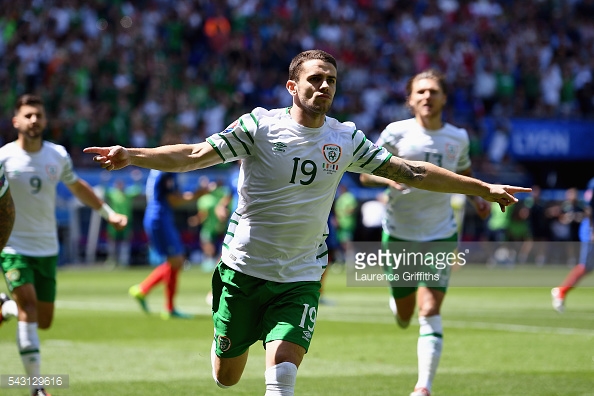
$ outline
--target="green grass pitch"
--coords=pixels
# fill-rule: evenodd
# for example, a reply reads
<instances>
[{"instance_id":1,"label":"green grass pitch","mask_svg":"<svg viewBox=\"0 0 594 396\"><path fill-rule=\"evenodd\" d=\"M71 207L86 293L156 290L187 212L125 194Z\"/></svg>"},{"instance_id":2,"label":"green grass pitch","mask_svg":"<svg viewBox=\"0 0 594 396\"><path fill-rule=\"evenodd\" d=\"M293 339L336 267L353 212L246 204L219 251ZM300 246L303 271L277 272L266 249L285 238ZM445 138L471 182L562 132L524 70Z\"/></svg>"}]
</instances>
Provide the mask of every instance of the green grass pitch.
<instances>
[{"instance_id":1,"label":"green grass pitch","mask_svg":"<svg viewBox=\"0 0 594 396\"><path fill-rule=\"evenodd\" d=\"M228 390L220 389L212 382L209 356L212 337L210 310L203 299L209 288L210 276L193 267L183 272L180 281L179 309L198 315L194 320L162 320L158 314L162 304L162 288L156 289L149 297L149 304L155 313L149 316L143 314L127 293L128 287L142 279L151 268L111 269L95 268L89 269L63 268L59 272L55 323L50 331L41 331L42 371L49 374L69 374L70 385L68 389L48 388L53 396L84 395L264 395L264 352L260 343L252 346L247 367L239 384ZM594 395L594 279L589 278L567 297L567 312L561 315L551 310L549 287L451 287L442 310L444 321L444 351L433 389L433 396L492 395ZM327 278L325 295L333 304L320 306L311 348L299 370L296 388L296 395L364 395L409 395L416 380L416 342L419 328L414 323L407 331L397 328L387 306L388 293L385 288L364 288L346 287L345 273L332 270ZM16 320L12 320L0 326L0 374L23 374L23 369L15 347ZM468 275L462 270L453 277L516 277L514 270L482 269ZM538 272L557 282L565 276L567 267L545 268L528 270ZM27 390L0 388L0 396L27 395Z\"/></svg>"}]
</instances>

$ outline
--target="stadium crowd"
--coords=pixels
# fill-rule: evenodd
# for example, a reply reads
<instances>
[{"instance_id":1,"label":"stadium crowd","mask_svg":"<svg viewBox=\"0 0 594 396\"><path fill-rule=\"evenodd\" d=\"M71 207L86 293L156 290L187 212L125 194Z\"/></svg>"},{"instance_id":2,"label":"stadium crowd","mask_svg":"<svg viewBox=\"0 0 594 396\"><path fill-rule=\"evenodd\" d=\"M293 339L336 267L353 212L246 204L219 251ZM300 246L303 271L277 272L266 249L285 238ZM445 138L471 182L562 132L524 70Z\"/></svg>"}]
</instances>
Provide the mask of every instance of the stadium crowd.
<instances>
[{"instance_id":1,"label":"stadium crowd","mask_svg":"<svg viewBox=\"0 0 594 396\"><path fill-rule=\"evenodd\" d=\"M12 105L17 96L27 91L40 94L48 105L49 139L67 146L77 166L88 165L89 157L80 155L80 148L90 142L97 145L154 146L165 130L177 132L186 143L200 141L208 134L222 130L239 115L258 105L271 108L289 105L285 93L286 65L297 51L317 47L336 55L341 67L341 87L334 104L332 116L342 120L351 119L373 139L389 121L410 116L404 105L404 82L414 73L433 65L446 73L450 88L447 116L451 121L468 129L474 140L474 156L482 156L483 116L588 117L593 109L592 74L594 70L594 0L553 1L549 0L412 0L291 0L281 1L259 0L194 1L140 0L132 1L29 0L4 3L0 16L0 143L11 140Z\"/></svg>"}]
</instances>

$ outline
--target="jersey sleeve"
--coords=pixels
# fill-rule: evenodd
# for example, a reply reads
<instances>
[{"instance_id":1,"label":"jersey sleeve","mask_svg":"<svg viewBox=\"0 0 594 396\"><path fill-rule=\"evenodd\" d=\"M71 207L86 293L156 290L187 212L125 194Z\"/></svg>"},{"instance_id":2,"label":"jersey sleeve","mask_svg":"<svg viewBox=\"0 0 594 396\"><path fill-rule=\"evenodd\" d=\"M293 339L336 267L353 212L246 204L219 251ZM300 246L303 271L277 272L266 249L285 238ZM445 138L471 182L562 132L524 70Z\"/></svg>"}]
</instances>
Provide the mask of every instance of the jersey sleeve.
<instances>
[{"instance_id":1,"label":"jersey sleeve","mask_svg":"<svg viewBox=\"0 0 594 396\"><path fill-rule=\"evenodd\" d=\"M223 131L207 138L208 142L220 156L224 162L230 162L245 158L251 155L253 149L255 134L258 128L258 119L255 112L243 115L231 124Z\"/></svg>"},{"instance_id":2,"label":"jersey sleeve","mask_svg":"<svg viewBox=\"0 0 594 396\"><path fill-rule=\"evenodd\" d=\"M459 159L456 169L457 173L458 172L465 170L471 167L471 162L469 154L469 139L467 131L465 129L461 129L462 134L463 132L464 138L462 144L461 151Z\"/></svg>"},{"instance_id":3,"label":"jersey sleeve","mask_svg":"<svg viewBox=\"0 0 594 396\"><path fill-rule=\"evenodd\" d=\"M398 155L397 141L400 134L394 132L392 124L390 124L384 129L377 140L376 145L386 148L388 151L394 155Z\"/></svg>"},{"instance_id":4,"label":"jersey sleeve","mask_svg":"<svg viewBox=\"0 0 594 396\"><path fill-rule=\"evenodd\" d=\"M3 165L4 164L0 163L0 197L4 196L9 187L8 180L6 177Z\"/></svg>"},{"instance_id":5,"label":"jersey sleeve","mask_svg":"<svg viewBox=\"0 0 594 396\"><path fill-rule=\"evenodd\" d=\"M61 153L63 160L63 167L61 177L60 175L60 180L64 183L68 185L75 183L79 178L74 169L72 161L70 156L64 148Z\"/></svg>"},{"instance_id":6,"label":"jersey sleeve","mask_svg":"<svg viewBox=\"0 0 594 396\"><path fill-rule=\"evenodd\" d=\"M361 130L355 130L352 135L353 151L353 162L348 166L347 171L358 173L372 173L379 167L390 160L392 154L382 147L375 144L368 139Z\"/></svg>"}]
</instances>

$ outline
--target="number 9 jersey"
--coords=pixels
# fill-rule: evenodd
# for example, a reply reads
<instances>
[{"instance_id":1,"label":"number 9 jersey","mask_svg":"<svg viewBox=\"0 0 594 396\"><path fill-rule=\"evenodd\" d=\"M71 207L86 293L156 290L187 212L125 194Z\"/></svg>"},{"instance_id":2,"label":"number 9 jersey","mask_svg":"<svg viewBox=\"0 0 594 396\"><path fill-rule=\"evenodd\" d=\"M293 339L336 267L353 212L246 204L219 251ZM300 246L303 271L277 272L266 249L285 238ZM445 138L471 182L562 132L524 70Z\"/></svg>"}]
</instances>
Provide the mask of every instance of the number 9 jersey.
<instances>
[{"instance_id":1,"label":"number 9 jersey","mask_svg":"<svg viewBox=\"0 0 594 396\"><path fill-rule=\"evenodd\" d=\"M57 184L61 181L68 185L78 180L78 176L74 173L71 160L69 155L64 147L44 140L41 150L37 152L28 152L19 147L14 141L0 148L0 162L4 164L5 173L9 182L16 210L16 216L13 229L6 246L3 251L10 254L23 254L28 256L41 257L57 255L59 247L58 243L56 217L55 213L56 194Z\"/></svg>"},{"instance_id":2,"label":"number 9 jersey","mask_svg":"<svg viewBox=\"0 0 594 396\"><path fill-rule=\"evenodd\" d=\"M289 108L269 110L257 107L249 114L243 115L223 132L210 136L207 140L225 162L242 160L238 185L238 207L232 215L223 247L222 261L233 269L255 277L278 282L319 281L327 263L327 251L325 240L328 234L327 220L340 180L345 172L370 173L389 160L392 155L366 138L351 122L342 123L328 116L321 128L308 128L296 123L289 113Z\"/></svg>"}]
</instances>

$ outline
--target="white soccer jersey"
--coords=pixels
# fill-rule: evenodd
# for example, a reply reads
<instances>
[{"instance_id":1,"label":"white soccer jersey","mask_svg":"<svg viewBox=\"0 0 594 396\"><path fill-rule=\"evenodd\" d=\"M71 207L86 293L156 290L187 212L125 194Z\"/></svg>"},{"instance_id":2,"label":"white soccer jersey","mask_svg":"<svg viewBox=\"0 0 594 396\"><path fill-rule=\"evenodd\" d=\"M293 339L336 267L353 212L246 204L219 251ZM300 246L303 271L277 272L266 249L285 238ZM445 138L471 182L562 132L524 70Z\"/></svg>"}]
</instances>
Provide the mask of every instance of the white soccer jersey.
<instances>
[{"instance_id":1,"label":"white soccer jersey","mask_svg":"<svg viewBox=\"0 0 594 396\"><path fill-rule=\"evenodd\" d=\"M4 164L5 170L10 183L11 191L16 209L16 216L14 226L4 252L39 257L58 255L58 242L55 206L57 185L60 181L70 185L79 179L73 170L71 159L64 147L46 141L39 152L29 153L20 148L14 141L0 148L0 162Z\"/></svg>"},{"instance_id":2,"label":"white soccer jersey","mask_svg":"<svg viewBox=\"0 0 594 396\"><path fill-rule=\"evenodd\" d=\"M8 181L5 174L3 165L0 161L0 197L4 196L4 195L8 189L9 185Z\"/></svg>"},{"instance_id":3,"label":"white soccer jersey","mask_svg":"<svg viewBox=\"0 0 594 396\"><path fill-rule=\"evenodd\" d=\"M451 204L451 194L438 193L409 187L402 191L391 188L389 192L389 201L386 215L383 222L383 230L392 236L400 239L418 241L427 241L448 238L456 232L457 228ZM471 164L469 156L469 139L466 130L459 128L447 123L439 130L433 131L424 129L414 118L389 124L381 134L377 144L384 147L393 154L404 159L429 162L454 172L459 172L469 168Z\"/></svg>"},{"instance_id":4,"label":"white soccer jersey","mask_svg":"<svg viewBox=\"0 0 594 396\"><path fill-rule=\"evenodd\" d=\"M325 240L328 234L327 221L339 182L346 171L361 173L370 173L392 157L385 149L376 146L350 122L341 123L327 116L323 126L319 128L308 128L300 125L291 118L287 108L270 110L256 108L250 113L242 116L224 131L207 139L225 162L242 159L238 189L238 207L231 217L222 253L222 261L235 270L263 279L280 282L319 281L327 263L327 251Z\"/></svg>"}]
</instances>

